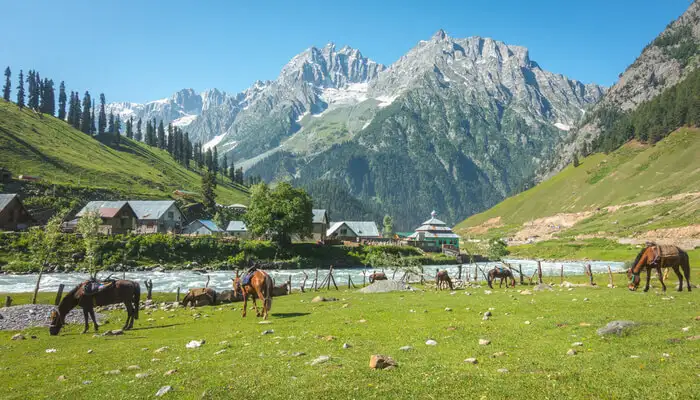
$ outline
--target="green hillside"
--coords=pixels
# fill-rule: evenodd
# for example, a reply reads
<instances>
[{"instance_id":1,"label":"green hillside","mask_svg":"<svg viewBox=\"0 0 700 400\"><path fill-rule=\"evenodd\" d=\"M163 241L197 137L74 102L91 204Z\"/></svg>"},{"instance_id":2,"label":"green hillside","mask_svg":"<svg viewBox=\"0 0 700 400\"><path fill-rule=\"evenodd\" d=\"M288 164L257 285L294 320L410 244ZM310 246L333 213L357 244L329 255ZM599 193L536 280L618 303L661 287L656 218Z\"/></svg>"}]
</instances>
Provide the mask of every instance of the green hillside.
<instances>
[{"instance_id":1,"label":"green hillside","mask_svg":"<svg viewBox=\"0 0 700 400\"><path fill-rule=\"evenodd\" d=\"M167 152L124 138L118 150L104 143L110 143L110 138L95 139L75 129L61 120L48 115L35 113L27 108L20 111L16 104L0 101L0 166L9 169L15 175L25 174L40 177L42 182L71 186L113 190L141 198L168 198L174 190L198 192L201 185L201 176L196 172L185 168L174 160ZM228 182L217 186L217 201L221 203L248 203L248 198L245 188L236 186Z\"/></svg>"},{"instance_id":2,"label":"green hillside","mask_svg":"<svg viewBox=\"0 0 700 400\"><path fill-rule=\"evenodd\" d=\"M700 197L692 194L700 190L700 129L681 128L653 146L643 145L633 140L610 154L597 153L583 159L578 167L570 165L558 174L531 189L509 198L483 213L477 214L457 225L456 230L464 236L481 237L510 236L521 230L525 222L562 213L588 212L568 219L576 222L571 226L559 226L555 237L587 235L601 237L618 236L638 236L644 232L658 229L691 225L700 221ZM623 207L609 207L627 205Z\"/></svg>"}]
</instances>

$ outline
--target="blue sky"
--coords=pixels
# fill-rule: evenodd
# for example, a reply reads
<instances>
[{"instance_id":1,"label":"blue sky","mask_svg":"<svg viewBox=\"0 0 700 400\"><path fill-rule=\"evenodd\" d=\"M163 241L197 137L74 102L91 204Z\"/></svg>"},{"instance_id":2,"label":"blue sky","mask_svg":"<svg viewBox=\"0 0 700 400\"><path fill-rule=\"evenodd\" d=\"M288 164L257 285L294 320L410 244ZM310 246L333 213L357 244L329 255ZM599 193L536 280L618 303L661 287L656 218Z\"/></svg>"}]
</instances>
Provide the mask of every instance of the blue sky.
<instances>
[{"instance_id":1,"label":"blue sky","mask_svg":"<svg viewBox=\"0 0 700 400\"><path fill-rule=\"evenodd\" d=\"M108 101L147 101L167 97L179 89L191 87L198 91L214 87L230 92L240 92L258 79L275 79L282 67L296 54L313 45L320 46L332 41L339 46L347 44L380 63L390 64L423 39L427 39L441 27L452 37L483 36L530 48L530 57L546 69L582 81L610 85L650 41L691 4L692 0L516 0L398 1L391 0L321 1L217 1L173 1L0 0L4 38L0 45L0 66L10 65L15 76L19 69L34 69L56 81L65 80L69 90L104 92Z\"/></svg>"}]
</instances>

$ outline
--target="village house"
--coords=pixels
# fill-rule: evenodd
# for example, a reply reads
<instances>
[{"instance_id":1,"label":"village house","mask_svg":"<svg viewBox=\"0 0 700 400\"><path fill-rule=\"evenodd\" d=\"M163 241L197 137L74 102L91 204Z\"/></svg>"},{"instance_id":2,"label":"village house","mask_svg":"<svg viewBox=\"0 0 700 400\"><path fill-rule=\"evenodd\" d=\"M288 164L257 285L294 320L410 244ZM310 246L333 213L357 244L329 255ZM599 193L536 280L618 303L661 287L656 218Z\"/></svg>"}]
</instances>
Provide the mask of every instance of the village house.
<instances>
[{"instance_id":1,"label":"village house","mask_svg":"<svg viewBox=\"0 0 700 400\"><path fill-rule=\"evenodd\" d=\"M23 230L28 228L33 219L22 203L17 194L0 194L0 230L9 231Z\"/></svg>"},{"instance_id":2,"label":"village house","mask_svg":"<svg viewBox=\"0 0 700 400\"><path fill-rule=\"evenodd\" d=\"M130 201L128 202L136 214L137 220L136 232L140 234L159 233L181 233L185 220L182 213L177 206L174 200L165 200L163 201Z\"/></svg>"},{"instance_id":3,"label":"village house","mask_svg":"<svg viewBox=\"0 0 700 400\"><path fill-rule=\"evenodd\" d=\"M247 212L247 206L242 204L231 204L233 205L225 206L225 207L231 210L240 214L242 214Z\"/></svg>"},{"instance_id":4,"label":"village house","mask_svg":"<svg viewBox=\"0 0 700 400\"><path fill-rule=\"evenodd\" d=\"M134 211L127 201L90 201L75 217L80 218L89 212L97 212L103 221L100 227L100 233L107 234L125 234L133 231L136 227L136 215Z\"/></svg>"},{"instance_id":5,"label":"village house","mask_svg":"<svg viewBox=\"0 0 700 400\"><path fill-rule=\"evenodd\" d=\"M194 235L210 235L225 232L219 228L214 221L210 220L197 219L193 221L184 228L182 232L183 234Z\"/></svg>"},{"instance_id":6,"label":"village house","mask_svg":"<svg viewBox=\"0 0 700 400\"><path fill-rule=\"evenodd\" d=\"M436 218L436 212L432 211L430 219L426 221L408 237L409 244L420 248L426 251L441 251L444 245L459 250L459 236L453 232L451 228L444 222Z\"/></svg>"},{"instance_id":7,"label":"village house","mask_svg":"<svg viewBox=\"0 0 700 400\"><path fill-rule=\"evenodd\" d=\"M382 237L375 222L371 221L342 221L332 223L330 228L326 231L326 237L331 240L354 241L361 241L365 240L378 239Z\"/></svg>"},{"instance_id":8,"label":"village house","mask_svg":"<svg viewBox=\"0 0 700 400\"><path fill-rule=\"evenodd\" d=\"M312 236L314 240L319 241L326 241L326 234L329 227L329 217L327 211L324 209L313 209L312 232Z\"/></svg>"},{"instance_id":9,"label":"village house","mask_svg":"<svg viewBox=\"0 0 700 400\"><path fill-rule=\"evenodd\" d=\"M230 221L226 229L226 233L231 236L243 239L249 238L250 236L248 229L243 221Z\"/></svg>"}]
</instances>

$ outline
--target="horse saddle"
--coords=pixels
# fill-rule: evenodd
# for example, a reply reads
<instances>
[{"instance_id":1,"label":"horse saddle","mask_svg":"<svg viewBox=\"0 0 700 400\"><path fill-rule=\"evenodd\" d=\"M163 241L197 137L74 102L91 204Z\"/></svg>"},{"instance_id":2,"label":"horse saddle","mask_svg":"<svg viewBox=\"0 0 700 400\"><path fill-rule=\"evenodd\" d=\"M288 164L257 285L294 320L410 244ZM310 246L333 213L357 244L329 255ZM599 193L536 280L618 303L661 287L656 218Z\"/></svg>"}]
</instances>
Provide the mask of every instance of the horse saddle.
<instances>
[{"instance_id":1,"label":"horse saddle","mask_svg":"<svg viewBox=\"0 0 700 400\"><path fill-rule=\"evenodd\" d=\"M241 280L241 285L249 285L254 273L257 269L258 268L251 268L248 272L244 274Z\"/></svg>"},{"instance_id":2,"label":"horse saddle","mask_svg":"<svg viewBox=\"0 0 700 400\"><path fill-rule=\"evenodd\" d=\"M671 245L655 245L653 248L654 253L654 257L652 263L655 265L660 263L662 258L670 258L677 257L680 255L678 247Z\"/></svg>"},{"instance_id":3,"label":"horse saddle","mask_svg":"<svg viewBox=\"0 0 700 400\"><path fill-rule=\"evenodd\" d=\"M109 288L113 287L116 281L114 280L96 281L98 280L89 280L84 286L83 291L85 295L91 296L103 291Z\"/></svg>"},{"instance_id":4,"label":"horse saddle","mask_svg":"<svg viewBox=\"0 0 700 400\"><path fill-rule=\"evenodd\" d=\"M501 267L498 267L498 270L499 274L504 274L505 272L505 268Z\"/></svg>"}]
</instances>

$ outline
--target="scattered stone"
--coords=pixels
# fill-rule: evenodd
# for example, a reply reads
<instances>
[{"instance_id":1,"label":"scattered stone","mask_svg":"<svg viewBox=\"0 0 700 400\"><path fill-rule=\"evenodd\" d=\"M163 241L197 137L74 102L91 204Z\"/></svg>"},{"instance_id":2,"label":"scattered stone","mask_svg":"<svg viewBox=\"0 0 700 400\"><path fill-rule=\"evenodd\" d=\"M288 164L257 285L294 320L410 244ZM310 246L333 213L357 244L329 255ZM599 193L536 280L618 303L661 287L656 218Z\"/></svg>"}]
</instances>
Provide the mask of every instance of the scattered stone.
<instances>
[{"instance_id":1,"label":"scattered stone","mask_svg":"<svg viewBox=\"0 0 700 400\"><path fill-rule=\"evenodd\" d=\"M620 336L627 331L632 327L637 325L637 323L632 321L617 320L610 322L604 327L598 329L597 332L600 336L611 334L616 334Z\"/></svg>"},{"instance_id":2,"label":"scattered stone","mask_svg":"<svg viewBox=\"0 0 700 400\"><path fill-rule=\"evenodd\" d=\"M262 324L270 324L273 322L268 320L264 320L257 323Z\"/></svg>"},{"instance_id":3,"label":"scattered stone","mask_svg":"<svg viewBox=\"0 0 700 400\"><path fill-rule=\"evenodd\" d=\"M485 346L490 344L491 342L490 340L484 339L479 339L479 345Z\"/></svg>"},{"instance_id":4,"label":"scattered stone","mask_svg":"<svg viewBox=\"0 0 700 400\"><path fill-rule=\"evenodd\" d=\"M330 360L330 356L326 355L322 355L311 361L310 365L313 366L321 364L326 362Z\"/></svg>"},{"instance_id":5,"label":"scattered stone","mask_svg":"<svg viewBox=\"0 0 700 400\"><path fill-rule=\"evenodd\" d=\"M473 364L477 364L478 362L476 358L468 358L463 361L466 363Z\"/></svg>"},{"instance_id":6,"label":"scattered stone","mask_svg":"<svg viewBox=\"0 0 700 400\"><path fill-rule=\"evenodd\" d=\"M689 326L687 327L685 327L681 329L683 333L684 332L689 332L690 328Z\"/></svg>"},{"instance_id":7,"label":"scattered stone","mask_svg":"<svg viewBox=\"0 0 700 400\"><path fill-rule=\"evenodd\" d=\"M67 379L65 375L61 375L57 377L57 381L65 381Z\"/></svg>"},{"instance_id":8,"label":"scattered stone","mask_svg":"<svg viewBox=\"0 0 700 400\"><path fill-rule=\"evenodd\" d=\"M498 352L496 352L492 354L492 358L495 358L500 357L505 355L506 353L502 351Z\"/></svg>"},{"instance_id":9,"label":"scattered stone","mask_svg":"<svg viewBox=\"0 0 700 400\"><path fill-rule=\"evenodd\" d=\"M492 316L492 315L491 311L486 311L484 314L484 316L488 317Z\"/></svg>"},{"instance_id":10,"label":"scattered stone","mask_svg":"<svg viewBox=\"0 0 700 400\"><path fill-rule=\"evenodd\" d=\"M521 290L519 293L519 294L524 295L530 295L533 293L529 290Z\"/></svg>"},{"instance_id":11,"label":"scattered stone","mask_svg":"<svg viewBox=\"0 0 700 400\"><path fill-rule=\"evenodd\" d=\"M698 316L696 316L695 319L696 321L700 321L700 315Z\"/></svg>"},{"instance_id":12,"label":"scattered stone","mask_svg":"<svg viewBox=\"0 0 700 400\"><path fill-rule=\"evenodd\" d=\"M484 315L482 319L483 320L489 320L489 316L485 315Z\"/></svg>"},{"instance_id":13,"label":"scattered stone","mask_svg":"<svg viewBox=\"0 0 700 400\"><path fill-rule=\"evenodd\" d=\"M118 329L116 330L109 330L102 334L102 336L112 336L123 335L123 333L124 333L122 329Z\"/></svg>"},{"instance_id":14,"label":"scattered stone","mask_svg":"<svg viewBox=\"0 0 700 400\"><path fill-rule=\"evenodd\" d=\"M91 350L90 348L88 351L87 349L87 354L92 354L93 352L92 348Z\"/></svg>"},{"instance_id":15,"label":"scattered stone","mask_svg":"<svg viewBox=\"0 0 700 400\"><path fill-rule=\"evenodd\" d=\"M526 325L530 325L532 323L528 320L523 322L525 323L524 324Z\"/></svg>"},{"instance_id":16,"label":"scattered stone","mask_svg":"<svg viewBox=\"0 0 700 400\"><path fill-rule=\"evenodd\" d=\"M426 341L425 344L429 346L436 346L437 344L438 343L434 340L430 339Z\"/></svg>"},{"instance_id":17,"label":"scattered stone","mask_svg":"<svg viewBox=\"0 0 700 400\"><path fill-rule=\"evenodd\" d=\"M348 343L344 343L342 346L343 349L348 349L352 347L353 346Z\"/></svg>"},{"instance_id":18,"label":"scattered stone","mask_svg":"<svg viewBox=\"0 0 700 400\"><path fill-rule=\"evenodd\" d=\"M25 340L25 336L19 333L12 336L11 340Z\"/></svg>"},{"instance_id":19,"label":"scattered stone","mask_svg":"<svg viewBox=\"0 0 700 400\"><path fill-rule=\"evenodd\" d=\"M551 285L542 283L537 285L532 289L535 291L553 291L553 287Z\"/></svg>"},{"instance_id":20,"label":"scattered stone","mask_svg":"<svg viewBox=\"0 0 700 400\"><path fill-rule=\"evenodd\" d=\"M90 380L86 380L81 383L84 385L88 385L92 383L92 381Z\"/></svg>"},{"instance_id":21,"label":"scattered stone","mask_svg":"<svg viewBox=\"0 0 700 400\"><path fill-rule=\"evenodd\" d=\"M368 322L364 319L361 319L357 322L360 323L365 323Z\"/></svg>"},{"instance_id":22,"label":"scattered stone","mask_svg":"<svg viewBox=\"0 0 700 400\"><path fill-rule=\"evenodd\" d=\"M499 368L501 369L497 369L497 372L502 373L508 373L509 371L508 369L504 368Z\"/></svg>"},{"instance_id":23,"label":"scattered stone","mask_svg":"<svg viewBox=\"0 0 700 400\"><path fill-rule=\"evenodd\" d=\"M160 397L173 390L173 388L172 387L168 385L169 386L164 386L160 388L157 392L155 396L158 397Z\"/></svg>"},{"instance_id":24,"label":"scattered stone","mask_svg":"<svg viewBox=\"0 0 700 400\"><path fill-rule=\"evenodd\" d=\"M107 371L106 370L105 375L117 375L121 374L121 371L117 369L118 370L113 370Z\"/></svg>"},{"instance_id":25,"label":"scattered stone","mask_svg":"<svg viewBox=\"0 0 700 400\"><path fill-rule=\"evenodd\" d=\"M693 341L700 340L700 335L694 335L696 336L691 336L687 338L686 339L686 340Z\"/></svg>"},{"instance_id":26,"label":"scattered stone","mask_svg":"<svg viewBox=\"0 0 700 400\"><path fill-rule=\"evenodd\" d=\"M205 340L197 341L198 340L193 340L186 344L186 348L192 349L201 347L205 342Z\"/></svg>"},{"instance_id":27,"label":"scattered stone","mask_svg":"<svg viewBox=\"0 0 700 400\"><path fill-rule=\"evenodd\" d=\"M322 338L322 339L329 342L332 341L333 341L337 338L335 336L329 335Z\"/></svg>"},{"instance_id":28,"label":"scattered stone","mask_svg":"<svg viewBox=\"0 0 700 400\"><path fill-rule=\"evenodd\" d=\"M578 325L582 327L588 327L592 325L590 323L582 322Z\"/></svg>"},{"instance_id":29,"label":"scattered stone","mask_svg":"<svg viewBox=\"0 0 700 400\"><path fill-rule=\"evenodd\" d=\"M222 350L217 351L213 354L215 355L219 355L222 354L226 352L226 349L222 349Z\"/></svg>"},{"instance_id":30,"label":"scattered stone","mask_svg":"<svg viewBox=\"0 0 700 400\"><path fill-rule=\"evenodd\" d=\"M229 342L225 340L224 341L220 341L219 344L219 345L224 346L228 346L229 344Z\"/></svg>"},{"instance_id":31,"label":"scattered stone","mask_svg":"<svg viewBox=\"0 0 700 400\"><path fill-rule=\"evenodd\" d=\"M266 330L261 333L261 335L266 335L274 333L274 330L270 329L272 330Z\"/></svg>"},{"instance_id":32,"label":"scattered stone","mask_svg":"<svg viewBox=\"0 0 700 400\"><path fill-rule=\"evenodd\" d=\"M148 372L144 372L146 373L138 373L134 376L138 379L142 379L147 377L151 374Z\"/></svg>"},{"instance_id":33,"label":"scattered stone","mask_svg":"<svg viewBox=\"0 0 700 400\"><path fill-rule=\"evenodd\" d=\"M140 370L140 366L136 365L131 365L126 368L128 370Z\"/></svg>"},{"instance_id":34,"label":"scattered stone","mask_svg":"<svg viewBox=\"0 0 700 400\"><path fill-rule=\"evenodd\" d=\"M346 303L344 304L343 304L342 308L347 308L350 306L348 305L350 304Z\"/></svg>"},{"instance_id":35,"label":"scattered stone","mask_svg":"<svg viewBox=\"0 0 700 400\"><path fill-rule=\"evenodd\" d=\"M456 331L457 329L458 328L454 326L450 326L446 328L446 330L451 331Z\"/></svg>"},{"instance_id":36,"label":"scattered stone","mask_svg":"<svg viewBox=\"0 0 700 400\"><path fill-rule=\"evenodd\" d=\"M409 351L413 349L413 347L409 346L403 346L399 348L399 350L404 351Z\"/></svg>"},{"instance_id":37,"label":"scattered stone","mask_svg":"<svg viewBox=\"0 0 700 400\"><path fill-rule=\"evenodd\" d=\"M328 298L320 296L316 296L310 301L313 303L325 302L338 301L338 299L332 297Z\"/></svg>"},{"instance_id":38,"label":"scattered stone","mask_svg":"<svg viewBox=\"0 0 700 400\"><path fill-rule=\"evenodd\" d=\"M489 295L493 292L490 290L484 290L484 294Z\"/></svg>"},{"instance_id":39,"label":"scattered stone","mask_svg":"<svg viewBox=\"0 0 700 400\"><path fill-rule=\"evenodd\" d=\"M572 342L572 347L578 347L583 346L583 342L574 342L573 344Z\"/></svg>"},{"instance_id":40,"label":"scattered stone","mask_svg":"<svg viewBox=\"0 0 700 400\"><path fill-rule=\"evenodd\" d=\"M164 373L164 376L168 376L172 375L178 371L177 369L171 369Z\"/></svg>"},{"instance_id":41,"label":"scattered stone","mask_svg":"<svg viewBox=\"0 0 700 400\"><path fill-rule=\"evenodd\" d=\"M641 357L637 355L631 355L630 358L637 359Z\"/></svg>"},{"instance_id":42,"label":"scattered stone","mask_svg":"<svg viewBox=\"0 0 700 400\"><path fill-rule=\"evenodd\" d=\"M49 348L51 349L46 349L45 352L48 353L55 353L57 350L54 348Z\"/></svg>"},{"instance_id":43,"label":"scattered stone","mask_svg":"<svg viewBox=\"0 0 700 400\"><path fill-rule=\"evenodd\" d=\"M589 301L589 298L584 298L583 301L585 302Z\"/></svg>"},{"instance_id":44,"label":"scattered stone","mask_svg":"<svg viewBox=\"0 0 700 400\"><path fill-rule=\"evenodd\" d=\"M161 360L157 358L153 358L152 357L151 362L158 362Z\"/></svg>"},{"instance_id":45,"label":"scattered stone","mask_svg":"<svg viewBox=\"0 0 700 400\"><path fill-rule=\"evenodd\" d=\"M666 358L670 358L672 356L668 353L662 353L662 357Z\"/></svg>"},{"instance_id":46,"label":"scattered stone","mask_svg":"<svg viewBox=\"0 0 700 400\"><path fill-rule=\"evenodd\" d=\"M303 352L296 352L292 353L293 358L294 357L298 357L303 356L306 354Z\"/></svg>"},{"instance_id":47,"label":"scattered stone","mask_svg":"<svg viewBox=\"0 0 700 400\"><path fill-rule=\"evenodd\" d=\"M577 354L576 350L572 349L569 349L566 354L570 356L573 356Z\"/></svg>"},{"instance_id":48,"label":"scattered stone","mask_svg":"<svg viewBox=\"0 0 700 400\"><path fill-rule=\"evenodd\" d=\"M359 290L360 293L384 293L396 291L413 291L414 289L404 282L399 281L387 280L379 280Z\"/></svg>"},{"instance_id":49,"label":"scattered stone","mask_svg":"<svg viewBox=\"0 0 700 400\"><path fill-rule=\"evenodd\" d=\"M446 312L450 312L453 310L451 308L447 307L444 309Z\"/></svg>"},{"instance_id":50,"label":"scattered stone","mask_svg":"<svg viewBox=\"0 0 700 400\"><path fill-rule=\"evenodd\" d=\"M395 360L388 356L382 355L371 355L369 363L369 367L372 369L387 369L394 368L398 365Z\"/></svg>"}]
</instances>

